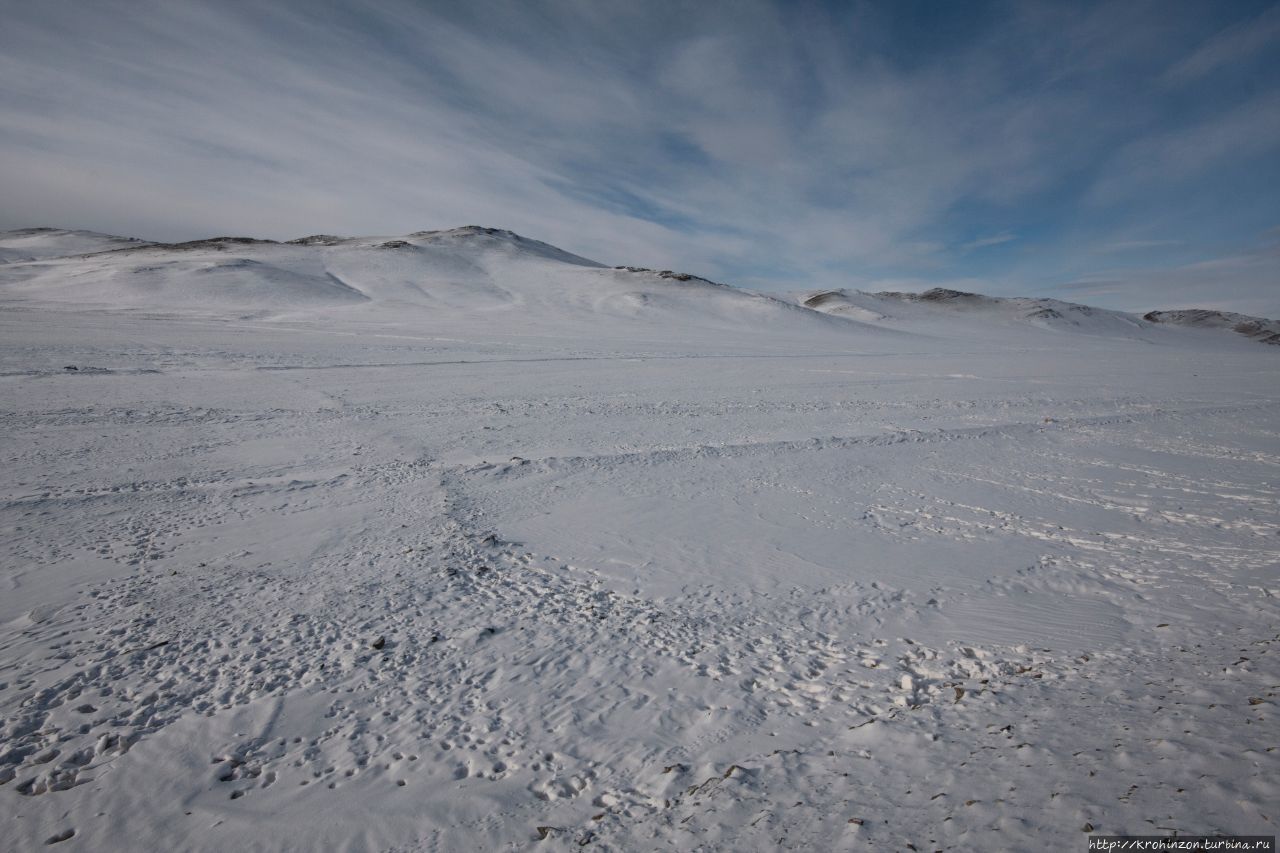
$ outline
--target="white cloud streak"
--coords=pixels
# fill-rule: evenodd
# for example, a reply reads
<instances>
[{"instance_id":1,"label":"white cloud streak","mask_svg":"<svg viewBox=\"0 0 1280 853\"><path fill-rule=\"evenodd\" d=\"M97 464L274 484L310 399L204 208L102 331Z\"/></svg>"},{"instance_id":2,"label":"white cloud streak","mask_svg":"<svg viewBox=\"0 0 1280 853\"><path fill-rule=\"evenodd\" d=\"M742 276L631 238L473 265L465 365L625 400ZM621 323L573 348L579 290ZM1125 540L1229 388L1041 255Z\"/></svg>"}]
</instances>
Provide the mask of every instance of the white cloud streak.
<instances>
[{"instance_id":1,"label":"white cloud streak","mask_svg":"<svg viewBox=\"0 0 1280 853\"><path fill-rule=\"evenodd\" d=\"M1011 242L1017 239L1017 235L1011 232L1006 231L1001 233L977 239L969 242L962 245L962 250L969 251L995 246Z\"/></svg>"},{"instance_id":2,"label":"white cloud streak","mask_svg":"<svg viewBox=\"0 0 1280 853\"><path fill-rule=\"evenodd\" d=\"M549 2L436 5L389 0L364 5L205 3L183 0L77 3L49 0L11 13L0 31L0 227L53 223L172 239L231 232L286 238L316 232L392 234L469 223L508 227L606 262L679 268L748 285L784 289L886 279L977 278L965 265L1011 254L976 251L1018 238L1016 252L1047 248L1024 233L1020 219L1050 215L1073 228L1073 200L1086 190L1097 205L1128 204L1153 180L1193 178L1232 156L1264 157L1274 141L1275 86L1223 113L1173 121L1106 104L1095 95L1140 54L1153 79L1180 59L1208 73L1214 40L1193 39L1174 57L1167 46L1195 14L1165 15L1164 4L1101 5L1083 13L1050 3L997 6L995 19L934 50L904 48L888 34L902 22L880 4L829 9L810 4Z\"/></svg>"},{"instance_id":3,"label":"white cloud streak","mask_svg":"<svg viewBox=\"0 0 1280 853\"><path fill-rule=\"evenodd\" d=\"M1200 47L1167 70L1164 76L1169 83L1182 84L1203 77L1224 66L1248 59L1269 47L1273 49L1280 39L1280 5L1274 5L1259 14L1225 28L1204 42Z\"/></svg>"}]
</instances>

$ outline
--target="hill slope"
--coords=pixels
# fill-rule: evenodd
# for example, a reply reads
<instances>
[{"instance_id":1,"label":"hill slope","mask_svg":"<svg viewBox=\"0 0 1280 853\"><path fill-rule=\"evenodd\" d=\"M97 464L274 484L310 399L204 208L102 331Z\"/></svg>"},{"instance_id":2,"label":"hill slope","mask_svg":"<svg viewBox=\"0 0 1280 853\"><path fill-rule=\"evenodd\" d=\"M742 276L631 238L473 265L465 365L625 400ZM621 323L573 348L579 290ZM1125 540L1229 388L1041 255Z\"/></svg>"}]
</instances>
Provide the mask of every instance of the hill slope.
<instances>
[{"instance_id":1,"label":"hill slope","mask_svg":"<svg viewBox=\"0 0 1280 853\"><path fill-rule=\"evenodd\" d=\"M1140 344L1219 345L1223 329L1266 343L1280 343L1280 322L1209 311L1165 311L1139 315L1042 298L1006 298L942 289L917 293L832 290L803 293L788 300L746 291L691 275L633 267L611 267L506 230L467 226L400 236L350 238L320 234L282 242L244 237L221 237L167 244L81 231L40 228L0 233L0 300L14 306L140 312L170 316L324 322L485 340L596 341L725 349L745 345L806 350L885 349L904 332L960 342L1067 345L1069 336L1089 336Z\"/></svg>"},{"instance_id":2,"label":"hill slope","mask_svg":"<svg viewBox=\"0 0 1280 853\"><path fill-rule=\"evenodd\" d=\"M120 237L90 231L37 227L0 233L0 264L84 254L147 244L146 242L135 238Z\"/></svg>"},{"instance_id":3,"label":"hill slope","mask_svg":"<svg viewBox=\"0 0 1280 853\"><path fill-rule=\"evenodd\" d=\"M1199 328L1226 329L1266 344L1280 345L1280 321L1227 312L1201 309L1186 309L1167 311L1153 311L1143 315L1143 319L1149 322Z\"/></svg>"},{"instance_id":4,"label":"hill slope","mask_svg":"<svg viewBox=\"0 0 1280 853\"><path fill-rule=\"evenodd\" d=\"M612 268L508 231L469 226L441 231L423 231L400 237L345 238L319 234L282 243L243 237L221 237L175 244L104 241L74 245L105 247L102 251L16 261L0 268L0 297L23 304L221 316L293 319L321 316L333 321L473 333L567 337L649 337L697 340L703 333L733 337L765 332L782 338L819 335L849 343L849 325L782 300L681 274L630 267ZM865 326L859 330L879 340L892 333Z\"/></svg>"},{"instance_id":5,"label":"hill slope","mask_svg":"<svg viewBox=\"0 0 1280 853\"><path fill-rule=\"evenodd\" d=\"M1142 315L1094 307L1050 298L996 297L936 287L920 293L902 292L870 293L841 289L799 293L794 301L810 309L860 322L952 336L990 336L997 327L1003 335L1040 334L1046 331L1147 341L1170 340L1198 340L1185 336L1169 338L1164 333L1176 327L1233 331L1264 343L1280 343L1280 323L1260 318L1203 310L1155 311Z\"/></svg>"}]
</instances>

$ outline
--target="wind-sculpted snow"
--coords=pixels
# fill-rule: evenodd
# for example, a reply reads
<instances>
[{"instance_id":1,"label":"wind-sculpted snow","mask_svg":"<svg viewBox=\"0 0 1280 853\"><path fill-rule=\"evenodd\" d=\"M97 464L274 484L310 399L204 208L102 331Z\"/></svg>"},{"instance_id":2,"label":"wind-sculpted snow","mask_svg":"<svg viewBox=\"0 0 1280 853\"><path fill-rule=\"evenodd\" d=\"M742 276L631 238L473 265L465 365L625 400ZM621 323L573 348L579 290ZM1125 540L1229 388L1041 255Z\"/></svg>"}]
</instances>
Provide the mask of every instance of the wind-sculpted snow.
<instances>
[{"instance_id":1,"label":"wind-sculpted snow","mask_svg":"<svg viewBox=\"0 0 1280 853\"><path fill-rule=\"evenodd\" d=\"M0 443L0 814L8 849L547 850L1040 850L1087 841L1087 833L1274 833L1280 672L1280 391L1273 350L1234 334L1083 316L1080 327L1048 328L1018 313L952 317L934 303L850 294L859 322L771 299L683 274L573 263L502 231L462 229L421 235L129 249L0 266Z\"/></svg>"}]
</instances>

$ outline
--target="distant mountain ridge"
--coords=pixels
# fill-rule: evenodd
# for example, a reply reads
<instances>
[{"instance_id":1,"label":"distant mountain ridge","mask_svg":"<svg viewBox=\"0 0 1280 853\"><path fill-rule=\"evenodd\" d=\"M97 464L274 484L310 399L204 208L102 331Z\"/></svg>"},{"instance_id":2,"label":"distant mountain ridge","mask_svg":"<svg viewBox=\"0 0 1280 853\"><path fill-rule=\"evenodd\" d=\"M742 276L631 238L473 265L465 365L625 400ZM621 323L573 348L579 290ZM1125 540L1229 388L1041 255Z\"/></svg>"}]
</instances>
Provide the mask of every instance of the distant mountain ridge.
<instances>
[{"instance_id":1,"label":"distant mountain ridge","mask_svg":"<svg viewBox=\"0 0 1280 853\"><path fill-rule=\"evenodd\" d=\"M1149 312L1141 315L1042 297L999 297L943 288L934 288L919 293L894 291L868 292L842 289L802 292L795 297L798 303L811 309L870 323L889 323L923 317L965 316L999 322L1031 325L1062 330L1075 330L1103 333L1107 331L1137 331L1157 325L1229 330L1266 344L1280 344L1280 322L1228 312L1194 309Z\"/></svg>"},{"instance_id":2,"label":"distant mountain ridge","mask_svg":"<svg viewBox=\"0 0 1280 853\"><path fill-rule=\"evenodd\" d=\"M170 316L305 319L451 336L572 339L605 338L730 349L749 337L765 336L784 352L814 340L828 340L832 349L857 348L902 334L893 330L858 327L773 296L749 292L684 273L609 266L504 229L466 226L394 236L346 237L321 233L282 242L242 236L223 236L177 243L132 242L108 235L42 231L45 252L0 264L0 298L10 304L70 310L120 310ZM30 240L21 234L0 234L0 248ZM70 252L52 251L60 240Z\"/></svg>"},{"instance_id":3,"label":"distant mountain ridge","mask_svg":"<svg viewBox=\"0 0 1280 853\"><path fill-rule=\"evenodd\" d=\"M148 245L149 242L137 238L123 237L82 230L74 230L45 227L33 227L0 233L0 264L15 263Z\"/></svg>"},{"instance_id":4,"label":"distant mountain ridge","mask_svg":"<svg viewBox=\"0 0 1280 853\"><path fill-rule=\"evenodd\" d=\"M1169 311L1154 311L1144 314L1143 318L1149 322L1206 328L1225 328L1263 343L1273 345L1280 345L1280 321L1266 319L1236 313L1205 309L1185 309Z\"/></svg>"},{"instance_id":5,"label":"distant mountain ridge","mask_svg":"<svg viewBox=\"0 0 1280 853\"><path fill-rule=\"evenodd\" d=\"M913 332L981 338L992 324L1020 334L1040 330L1145 339L1167 327L1230 332L1261 343L1280 346L1280 321L1205 309L1153 311L1140 315L1047 298L998 297L940 287L919 293L890 291L870 293L846 289L811 290L786 298L751 292L686 273L632 266L609 266L505 229L470 225L451 229L418 231L398 237L350 237L316 234L283 241L226 235L172 244L79 230L32 228L0 233L0 296L16 300L111 309L190 310L248 316L331 310L381 311L398 324L415 315L439 322L450 316L477 322L505 311L546 328L609 317L679 329L707 324L721 331L781 328L839 335L857 330L868 336Z\"/></svg>"}]
</instances>

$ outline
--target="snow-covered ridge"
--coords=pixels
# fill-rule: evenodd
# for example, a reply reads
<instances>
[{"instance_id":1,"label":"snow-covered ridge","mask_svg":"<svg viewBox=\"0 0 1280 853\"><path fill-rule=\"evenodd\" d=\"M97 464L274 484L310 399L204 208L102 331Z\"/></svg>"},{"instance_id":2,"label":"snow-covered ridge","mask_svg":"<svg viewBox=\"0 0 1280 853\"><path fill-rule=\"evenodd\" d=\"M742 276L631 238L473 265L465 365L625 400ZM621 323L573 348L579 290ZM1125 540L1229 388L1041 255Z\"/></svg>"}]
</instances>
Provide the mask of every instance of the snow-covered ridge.
<instances>
[{"instance_id":1,"label":"snow-covered ridge","mask_svg":"<svg viewBox=\"0 0 1280 853\"><path fill-rule=\"evenodd\" d=\"M968 327L977 331L997 323L1007 328L1041 329L1097 335L1147 338L1159 325L1229 330L1266 343L1280 343L1280 323L1266 319L1215 311L1195 310L1153 311L1144 315L1101 308L1049 298L998 297L943 288L934 288L920 293L890 291L870 293L843 289L804 292L794 297L797 303L814 310L867 323L895 326L943 323L956 331Z\"/></svg>"},{"instance_id":2,"label":"snow-covered ridge","mask_svg":"<svg viewBox=\"0 0 1280 853\"><path fill-rule=\"evenodd\" d=\"M6 264L0 274L0 299L23 304L79 309L141 311L208 316L300 319L321 313L330 320L452 334L468 331L484 338L495 334L580 338L588 331L610 330L606 337L651 340L685 340L701 345L739 346L743 335L767 334L785 348L825 336L834 348L861 347L861 339L882 339L898 333L868 327L860 329L776 297L748 292L688 274L631 267L612 268L549 244L502 229L466 226L401 235L354 237L318 234L281 242L243 236L223 236L177 243L119 242L112 238L75 244L73 253Z\"/></svg>"},{"instance_id":3,"label":"snow-covered ridge","mask_svg":"<svg viewBox=\"0 0 1280 853\"><path fill-rule=\"evenodd\" d=\"M1006 338L1050 332L1169 344L1192 343L1223 329L1263 343L1280 343L1280 322L1213 311L1163 311L1140 315L1045 298L997 297L940 288L919 293L824 290L784 298L746 291L692 274L634 266L609 266L508 230L470 225L452 229L419 231L404 235L349 237L319 233L282 242L246 236L221 236L172 244L87 232L40 228L0 233L0 300L27 305L265 318L324 314L364 323L462 329L474 325L478 334L490 334L495 316L503 316L503 332L579 336L585 327L604 322L618 336L708 341L720 334L730 343L745 335L765 334L782 346L830 339L832 347L862 346L903 332L968 340L987 340L995 325Z\"/></svg>"},{"instance_id":4,"label":"snow-covered ridge","mask_svg":"<svg viewBox=\"0 0 1280 853\"><path fill-rule=\"evenodd\" d=\"M604 267L600 263L571 253L545 242L525 237L509 230L469 225L451 229L415 232L406 238L406 242L419 243L424 242L444 246L476 243L489 248L503 247L510 251L517 251L533 254L544 258L587 267Z\"/></svg>"},{"instance_id":5,"label":"snow-covered ridge","mask_svg":"<svg viewBox=\"0 0 1280 853\"><path fill-rule=\"evenodd\" d=\"M508 230L470 225L452 229L418 231L401 238L368 238L318 234L292 239L285 242L244 236L224 236L174 243L164 243L137 241L137 246L113 247L107 250L128 251L191 251L204 250L225 251L238 247L272 245L319 246L367 246L372 239L381 248L407 248L424 243L443 244L477 241L490 247L505 245L569 263L598 267L604 265L565 251L544 242L527 238Z\"/></svg>"},{"instance_id":6,"label":"snow-covered ridge","mask_svg":"<svg viewBox=\"0 0 1280 853\"><path fill-rule=\"evenodd\" d=\"M1280 321L1272 320L1229 312L1201 309L1185 309L1168 311L1152 311L1142 316L1148 322L1203 328L1226 329L1267 344L1280 345Z\"/></svg>"},{"instance_id":7,"label":"snow-covered ridge","mask_svg":"<svg viewBox=\"0 0 1280 853\"><path fill-rule=\"evenodd\" d=\"M621 265L613 268L634 273L648 273L664 279L670 279L683 282L699 282L720 287L727 287L727 285L698 276L686 273L680 273L669 270L656 270L643 267Z\"/></svg>"},{"instance_id":8,"label":"snow-covered ridge","mask_svg":"<svg viewBox=\"0 0 1280 853\"><path fill-rule=\"evenodd\" d=\"M1142 322L1135 315L1047 298L995 297L943 288L934 288L921 293L888 291L873 293L842 290L831 290L805 295L801 301L807 307L832 313L848 313L850 308L859 308L862 312L875 311L885 319L905 313L894 307L904 305L995 319L1031 321L1050 326L1080 325L1101 320L1121 323L1127 326L1140 327Z\"/></svg>"},{"instance_id":9,"label":"snow-covered ridge","mask_svg":"<svg viewBox=\"0 0 1280 853\"><path fill-rule=\"evenodd\" d=\"M33 227L0 233L0 264L21 262L150 245L147 241L129 237L123 237L82 230L71 230L46 227Z\"/></svg>"}]
</instances>

